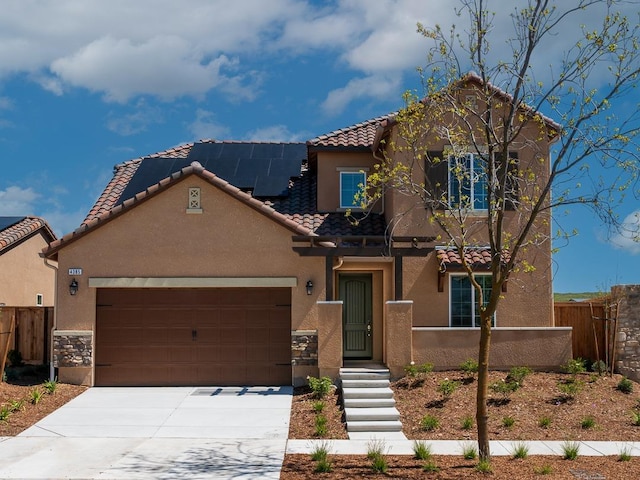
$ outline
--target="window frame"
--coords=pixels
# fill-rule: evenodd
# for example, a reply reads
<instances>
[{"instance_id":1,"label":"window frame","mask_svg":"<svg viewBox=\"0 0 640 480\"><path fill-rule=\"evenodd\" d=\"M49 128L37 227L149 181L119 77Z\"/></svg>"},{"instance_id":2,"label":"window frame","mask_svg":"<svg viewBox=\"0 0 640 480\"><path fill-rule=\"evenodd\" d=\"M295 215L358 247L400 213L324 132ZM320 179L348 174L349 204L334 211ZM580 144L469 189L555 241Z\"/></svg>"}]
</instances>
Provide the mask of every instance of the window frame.
<instances>
[{"instance_id":1,"label":"window frame","mask_svg":"<svg viewBox=\"0 0 640 480\"><path fill-rule=\"evenodd\" d=\"M479 153L467 153L460 156L456 156L452 154L447 157L447 199L450 210L457 210L462 209L466 211L484 213L488 211L489 205L489 183L486 171L486 166L481 167L483 168L476 173L476 165L481 161L486 162ZM468 179L469 184L468 188L469 194L469 207L461 207L459 197L457 201L454 197L458 196L458 188L459 180L452 173L453 168L452 161L463 157L469 161L468 167L465 163L465 169L471 173L472 178ZM476 208L475 203L479 197L485 197L481 208ZM477 185L484 186L484 190L483 195L477 195ZM462 194L465 194L465 179L463 179ZM478 180L474 179L478 174Z\"/></svg>"},{"instance_id":2,"label":"window frame","mask_svg":"<svg viewBox=\"0 0 640 480\"><path fill-rule=\"evenodd\" d=\"M366 189L367 181L367 173L368 169L364 168L338 168L339 176L339 208L344 210L348 209L357 210L362 210L359 206L354 204L354 198L357 191L354 191L351 200L350 204L343 204L343 197L345 196L343 190L343 178L347 175L358 175L362 177L362 182L358 182L358 185L362 183L364 191Z\"/></svg>"},{"instance_id":3,"label":"window frame","mask_svg":"<svg viewBox=\"0 0 640 480\"><path fill-rule=\"evenodd\" d=\"M479 313L477 310L477 304L475 300L476 292L471 283L467 274L465 273L449 273L449 298L448 302L449 320L449 328L480 328L479 319ZM467 325L453 325L453 278L460 278L467 279L470 294L471 314L471 324ZM491 279L491 273L475 273L476 278L481 277L484 279L488 278ZM487 290L483 285L483 295L487 298L491 293L491 289ZM492 327L496 327L496 314L494 313L492 321Z\"/></svg>"}]
</instances>

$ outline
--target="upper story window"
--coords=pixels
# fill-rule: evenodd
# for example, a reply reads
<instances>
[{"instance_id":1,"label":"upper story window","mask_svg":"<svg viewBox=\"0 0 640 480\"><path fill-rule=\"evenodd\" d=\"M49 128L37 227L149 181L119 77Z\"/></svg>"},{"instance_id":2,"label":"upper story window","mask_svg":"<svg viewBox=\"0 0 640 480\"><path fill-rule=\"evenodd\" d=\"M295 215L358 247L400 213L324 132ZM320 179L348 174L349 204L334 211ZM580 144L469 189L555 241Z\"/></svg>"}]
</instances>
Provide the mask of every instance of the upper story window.
<instances>
[{"instance_id":1,"label":"upper story window","mask_svg":"<svg viewBox=\"0 0 640 480\"><path fill-rule=\"evenodd\" d=\"M450 327L480 327L480 315L476 297L477 293L466 273L459 275L450 275ZM475 277L481 286L485 303L487 302L491 294L491 289L492 279L491 275L476 275ZM492 320L492 326L495 326L495 314Z\"/></svg>"},{"instance_id":2,"label":"upper story window","mask_svg":"<svg viewBox=\"0 0 640 480\"><path fill-rule=\"evenodd\" d=\"M366 183L366 173L362 170L342 170L340 173L340 208L359 208L359 203L356 199L356 195L364 190Z\"/></svg>"},{"instance_id":3,"label":"upper story window","mask_svg":"<svg viewBox=\"0 0 640 480\"><path fill-rule=\"evenodd\" d=\"M475 154L467 154L459 157L454 156L450 156L448 160L449 168L449 204L451 208L471 210L488 210L488 190L486 168L486 160L479 155Z\"/></svg>"}]
</instances>

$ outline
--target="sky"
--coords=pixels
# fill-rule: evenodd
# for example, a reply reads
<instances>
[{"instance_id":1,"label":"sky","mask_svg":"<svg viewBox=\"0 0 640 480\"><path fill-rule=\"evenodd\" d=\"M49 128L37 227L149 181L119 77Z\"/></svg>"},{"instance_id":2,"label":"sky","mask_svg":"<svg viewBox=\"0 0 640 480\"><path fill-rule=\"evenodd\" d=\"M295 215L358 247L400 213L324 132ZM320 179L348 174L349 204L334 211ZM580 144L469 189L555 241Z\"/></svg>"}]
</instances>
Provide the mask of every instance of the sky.
<instances>
[{"instance_id":1,"label":"sky","mask_svg":"<svg viewBox=\"0 0 640 480\"><path fill-rule=\"evenodd\" d=\"M0 24L0 215L36 215L45 218L59 237L76 229L111 177L115 164L189 142L210 138L219 140L302 141L399 109L404 90L422 91L416 67L425 66L428 43L416 30L416 23L447 26L457 22L451 0L344 0L326 1L272 0L180 0L3 0ZM554 290L558 292L607 291L613 284L640 283L640 244L625 236L613 235L587 210L577 208L555 218L565 230L580 232L554 254ZM616 212L636 229L640 208L636 199L628 198ZM576 31L564 28L554 40L556 47L575 37ZM513 2L496 2L499 22L510 22L503 7ZM496 55L507 52L497 43ZM550 55L544 62L559 61Z\"/></svg>"}]
</instances>

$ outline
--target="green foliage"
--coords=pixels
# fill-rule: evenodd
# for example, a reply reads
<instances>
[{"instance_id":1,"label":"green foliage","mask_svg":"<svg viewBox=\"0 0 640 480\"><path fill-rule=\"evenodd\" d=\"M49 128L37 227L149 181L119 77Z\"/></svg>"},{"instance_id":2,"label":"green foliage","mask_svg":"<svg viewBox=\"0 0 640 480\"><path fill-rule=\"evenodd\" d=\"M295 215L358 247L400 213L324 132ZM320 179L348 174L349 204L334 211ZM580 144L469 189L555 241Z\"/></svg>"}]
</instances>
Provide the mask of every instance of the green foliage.
<instances>
[{"instance_id":1,"label":"green foliage","mask_svg":"<svg viewBox=\"0 0 640 480\"><path fill-rule=\"evenodd\" d=\"M461 428L464 430L469 430L473 427L474 423L473 417L470 415L464 416L461 422Z\"/></svg>"},{"instance_id":2,"label":"green foliage","mask_svg":"<svg viewBox=\"0 0 640 480\"><path fill-rule=\"evenodd\" d=\"M544 464L544 465L534 468L534 472L539 475L549 475L554 472L553 471L552 467L548 464Z\"/></svg>"},{"instance_id":3,"label":"green foliage","mask_svg":"<svg viewBox=\"0 0 640 480\"><path fill-rule=\"evenodd\" d=\"M43 392L39 389L35 389L31 391L30 396L30 400L33 405L37 405L39 403L43 396Z\"/></svg>"},{"instance_id":4,"label":"green foliage","mask_svg":"<svg viewBox=\"0 0 640 480\"><path fill-rule=\"evenodd\" d=\"M434 416L428 414L424 416L423 416L420 422L420 426L422 430L427 431L432 431L439 427L440 424L438 418Z\"/></svg>"},{"instance_id":5,"label":"green foliage","mask_svg":"<svg viewBox=\"0 0 640 480\"><path fill-rule=\"evenodd\" d=\"M592 416L586 416L588 417L584 417L581 421L581 428L584 429L591 429L596 426L595 418Z\"/></svg>"},{"instance_id":6,"label":"green foliage","mask_svg":"<svg viewBox=\"0 0 640 480\"><path fill-rule=\"evenodd\" d=\"M578 457L579 453L579 442L564 442L562 445L563 458L566 460L574 460Z\"/></svg>"},{"instance_id":7,"label":"green foliage","mask_svg":"<svg viewBox=\"0 0 640 480\"><path fill-rule=\"evenodd\" d=\"M312 408L314 412L319 413L320 413L324 410L325 404L325 402L321 400L317 400L319 401L314 401L312 404Z\"/></svg>"},{"instance_id":8,"label":"green foliage","mask_svg":"<svg viewBox=\"0 0 640 480\"><path fill-rule=\"evenodd\" d=\"M6 421L9 417L12 412L11 412L9 407L7 406L2 406L0 409L0 421Z\"/></svg>"},{"instance_id":9,"label":"green foliage","mask_svg":"<svg viewBox=\"0 0 640 480\"><path fill-rule=\"evenodd\" d=\"M519 442L515 444L514 445L512 453L512 457L518 459L523 459L527 457L529 451L529 447L526 443L522 442Z\"/></svg>"},{"instance_id":10,"label":"green foliage","mask_svg":"<svg viewBox=\"0 0 640 480\"><path fill-rule=\"evenodd\" d=\"M427 374L432 372L434 367L433 363L425 363L420 365L411 364L404 367L405 374L410 377L415 378L423 374Z\"/></svg>"},{"instance_id":11,"label":"green foliage","mask_svg":"<svg viewBox=\"0 0 640 480\"><path fill-rule=\"evenodd\" d=\"M513 417L509 416L505 416L502 420L502 425L506 428L510 428L515 424L515 420Z\"/></svg>"},{"instance_id":12,"label":"green foliage","mask_svg":"<svg viewBox=\"0 0 640 480\"><path fill-rule=\"evenodd\" d=\"M494 393L498 395L501 395L504 399L508 399L512 393L516 391L519 387L518 383L508 382L504 380L500 380L489 385L489 389Z\"/></svg>"},{"instance_id":13,"label":"green foliage","mask_svg":"<svg viewBox=\"0 0 640 480\"><path fill-rule=\"evenodd\" d=\"M319 460L316 463L314 470L315 473L330 473L332 470L332 462L327 458L323 458Z\"/></svg>"},{"instance_id":14,"label":"green foliage","mask_svg":"<svg viewBox=\"0 0 640 480\"><path fill-rule=\"evenodd\" d=\"M549 427L551 423L551 418L546 416L542 416L538 421L538 426L545 429Z\"/></svg>"},{"instance_id":15,"label":"green foliage","mask_svg":"<svg viewBox=\"0 0 640 480\"><path fill-rule=\"evenodd\" d=\"M315 435L321 437L322 437L326 436L327 432L327 419L324 415L320 414L318 414L315 418Z\"/></svg>"},{"instance_id":16,"label":"green foliage","mask_svg":"<svg viewBox=\"0 0 640 480\"><path fill-rule=\"evenodd\" d=\"M43 382L43 387L48 394L54 394L57 388L57 379L53 379L55 380L50 380Z\"/></svg>"},{"instance_id":17,"label":"green foliage","mask_svg":"<svg viewBox=\"0 0 640 480\"><path fill-rule=\"evenodd\" d=\"M436 473L440 471L440 467L437 466L434 461L431 460L424 464L422 468L424 472L431 473Z\"/></svg>"},{"instance_id":18,"label":"green foliage","mask_svg":"<svg viewBox=\"0 0 640 480\"><path fill-rule=\"evenodd\" d=\"M478 451L477 447L473 444L472 443L468 443L463 446L462 452L463 458L467 460L471 460L476 459L478 455Z\"/></svg>"},{"instance_id":19,"label":"green foliage","mask_svg":"<svg viewBox=\"0 0 640 480\"><path fill-rule=\"evenodd\" d=\"M593 362L591 366L591 370L599 375L602 375L607 372L607 368L605 362L601 360L600 360Z\"/></svg>"},{"instance_id":20,"label":"green foliage","mask_svg":"<svg viewBox=\"0 0 640 480\"><path fill-rule=\"evenodd\" d=\"M450 380L446 378L440 382L436 390L445 398L449 398L459 387L460 383L457 381Z\"/></svg>"},{"instance_id":21,"label":"green foliage","mask_svg":"<svg viewBox=\"0 0 640 480\"><path fill-rule=\"evenodd\" d=\"M487 459L481 459L475 468L477 472L484 473L491 473L492 469L490 461Z\"/></svg>"},{"instance_id":22,"label":"green foliage","mask_svg":"<svg viewBox=\"0 0 640 480\"><path fill-rule=\"evenodd\" d=\"M311 452L311 460L316 461L327 458L330 451L330 443L326 441L322 441L315 444Z\"/></svg>"},{"instance_id":23,"label":"green foliage","mask_svg":"<svg viewBox=\"0 0 640 480\"><path fill-rule=\"evenodd\" d=\"M12 413L15 412L22 410L24 407L24 400L13 400L9 402L9 409Z\"/></svg>"},{"instance_id":24,"label":"green foliage","mask_svg":"<svg viewBox=\"0 0 640 480\"><path fill-rule=\"evenodd\" d=\"M367 447L367 458L371 460L371 464L372 468L375 473L386 473L388 466L387 461L385 456L387 452L387 448L384 440L379 439L375 439L368 442Z\"/></svg>"},{"instance_id":25,"label":"green foliage","mask_svg":"<svg viewBox=\"0 0 640 480\"><path fill-rule=\"evenodd\" d=\"M478 372L478 367L479 369L478 362L474 359L470 358L461 363L459 368L464 372L469 375L473 375Z\"/></svg>"},{"instance_id":26,"label":"green foliage","mask_svg":"<svg viewBox=\"0 0 640 480\"><path fill-rule=\"evenodd\" d=\"M585 383L573 379L568 381L562 381L557 384L559 390L560 390L564 400L570 401L575 399L575 397L579 394L583 387Z\"/></svg>"},{"instance_id":27,"label":"green foliage","mask_svg":"<svg viewBox=\"0 0 640 480\"><path fill-rule=\"evenodd\" d=\"M631 413L632 417L632 424L635 426L640 426L640 412L636 411L632 411Z\"/></svg>"},{"instance_id":28,"label":"green foliage","mask_svg":"<svg viewBox=\"0 0 640 480\"><path fill-rule=\"evenodd\" d=\"M425 442L420 440L416 440L418 441L414 441L413 446L414 458L421 460L428 460L432 458L431 446Z\"/></svg>"},{"instance_id":29,"label":"green foliage","mask_svg":"<svg viewBox=\"0 0 640 480\"><path fill-rule=\"evenodd\" d=\"M621 392L627 394L631 394L633 391L633 382L624 376L618 383L616 389Z\"/></svg>"},{"instance_id":30,"label":"green foliage","mask_svg":"<svg viewBox=\"0 0 640 480\"><path fill-rule=\"evenodd\" d=\"M586 371L586 361L579 357L577 358L568 360L562 367L563 371L575 377L577 375Z\"/></svg>"},{"instance_id":31,"label":"green foliage","mask_svg":"<svg viewBox=\"0 0 640 480\"><path fill-rule=\"evenodd\" d=\"M320 378L317 378L309 376L308 379L308 383L315 397L320 399L327 396L331 390L332 382L330 378L325 376Z\"/></svg>"},{"instance_id":32,"label":"green foliage","mask_svg":"<svg viewBox=\"0 0 640 480\"><path fill-rule=\"evenodd\" d=\"M630 461L632 457L630 448L629 447L625 447L620 450L618 458L618 461L625 462L626 462Z\"/></svg>"},{"instance_id":33,"label":"green foliage","mask_svg":"<svg viewBox=\"0 0 640 480\"><path fill-rule=\"evenodd\" d=\"M514 383L518 385L519 388L522 384L525 378L533 372L529 367L523 366L517 366L510 369L509 373L507 376L505 381L508 383Z\"/></svg>"},{"instance_id":34,"label":"green foliage","mask_svg":"<svg viewBox=\"0 0 640 480\"><path fill-rule=\"evenodd\" d=\"M388 469L388 463L386 457L385 457L381 455L379 456L375 456L375 457L371 459L372 465L371 463L372 470L376 473L386 473Z\"/></svg>"}]
</instances>

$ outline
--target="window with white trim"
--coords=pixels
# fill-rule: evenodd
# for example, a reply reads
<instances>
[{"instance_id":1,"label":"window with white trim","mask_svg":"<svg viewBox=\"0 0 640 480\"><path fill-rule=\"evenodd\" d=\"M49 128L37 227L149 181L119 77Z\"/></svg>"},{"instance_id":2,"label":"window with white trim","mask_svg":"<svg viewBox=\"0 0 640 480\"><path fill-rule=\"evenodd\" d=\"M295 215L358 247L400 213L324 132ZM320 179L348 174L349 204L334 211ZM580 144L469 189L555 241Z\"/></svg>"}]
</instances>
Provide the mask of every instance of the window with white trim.
<instances>
[{"instance_id":1,"label":"window with white trim","mask_svg":"<svg viewBox=\"0 0 640 480\"><path fill-rule=\"evenodd\" d=\"M469 278L466 274L450 275L450 327L480 327L480 318L479 309L476 300L477 291L473 287ZM491 275L476 275L475 278L481 286L485 303L488 301L491 294L491 289L492 279ZM495 326L495 314L492 320L492 325Z\"/></svg>"},{"instance_id":2,"label":"window with white trim","mask_svg":"<svg viewBox=\"0 0 640 480\"><path fill-rule=\"evenodd\" d=\"M359 208L360 204L356 199L356 195L364 190L366 183L366 173L363 171L340 171L340 208Z\"/></svg>"},{"instance_id":3,"label":"window with white trim","mask_svg":"<svg viewBox=\"0 0 640 480\"><path fill-rule=\"evenodd\" d=\"M449 205L454 209L477 210L488 210L488 189L486 169L486 160L479 155L470 153L458 157L451 155L448 160L449 166Z\"/></svg>"}]
</instances>

